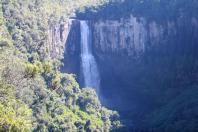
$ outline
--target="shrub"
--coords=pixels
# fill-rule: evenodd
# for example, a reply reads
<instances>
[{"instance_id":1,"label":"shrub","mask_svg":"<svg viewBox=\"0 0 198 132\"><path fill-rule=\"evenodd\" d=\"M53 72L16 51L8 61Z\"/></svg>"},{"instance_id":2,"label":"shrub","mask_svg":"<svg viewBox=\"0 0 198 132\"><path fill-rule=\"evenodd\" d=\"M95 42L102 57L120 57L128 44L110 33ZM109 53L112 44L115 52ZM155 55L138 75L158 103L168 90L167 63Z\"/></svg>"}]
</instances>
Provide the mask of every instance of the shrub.
<instances>
[{"instance_id":1,"label":"shrub","mask_svg":"<svg viewBox=\"0 0 198 132\"><path fill-rule=\"evenodd\" d=\"M41 69L35 64L27 63L25 66L25 77L28 77L33 78L39 74L41 73Z\"/></svg>"},{"instance_id":2,"label":"shrub","mask_svg":"<svg viewBox=\"0 0 198 132\"><path fill-rule=\"evenodd\" d=\"M12 100L12 104L11 102L6 103L6 105L1 103L0 104L0 131L20 131L29 132L27 131L31 130L32 126L31 118L32 112L26 105L18 101Z\"/></svg>"},{"instance_id":3,"label":"shrub","mask_svg":"<svg viewBox=\"0 0 198 132\"><path fill-rule=\"evenodd\" d=\"M43 69L45 74L48 74L52 72L52 68L53 68L52 64L48 61L45 61L43 64Z\"/></svg>"},{"instance_id":4,"label":"shrub","mask_svg":"<svg viewBox=\"0 0 198 132\"><path fill-rule=\"evenodd\" d=\"M0 131L14 131L18 132L19 131L23 131L25 132L31 130L32 126L31 117L32 117L32 113L31 109L29 109L27 105L18 100L16 100L15 94L15 88L1 81L0 84Z\"/></svg>"},{"instance_id":5,"label":"shrub","mask_svg":"<svg viewBox=\"0 0 198 132\"><path fill-rule=\"evenodd\" d=\"M0 38L0 45L1 49L3 47L8 47L12 46L12 42L8 39L4 38Z\"/></svg>"},{"instance_id":6,"label":"shrub","mask_svg":"<svg viewBox=\"0 0 198 132\"><path fill-rule=\"evenodd\" d=\"M52 89L56 89L60 87L61 85L61 75L60 74L56 74L53 80L52 81Z\"/></svg>"}]
</instances>

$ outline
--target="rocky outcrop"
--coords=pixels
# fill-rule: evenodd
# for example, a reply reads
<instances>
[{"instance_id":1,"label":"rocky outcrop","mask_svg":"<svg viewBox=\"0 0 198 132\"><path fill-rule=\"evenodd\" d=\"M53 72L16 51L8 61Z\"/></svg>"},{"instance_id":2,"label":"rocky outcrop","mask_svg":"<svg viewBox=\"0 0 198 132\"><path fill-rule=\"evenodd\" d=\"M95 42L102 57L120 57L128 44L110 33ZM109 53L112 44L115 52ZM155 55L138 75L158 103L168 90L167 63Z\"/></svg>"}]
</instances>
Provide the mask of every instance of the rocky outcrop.
<instances>
[{"instance_id":1,"label":"rocky outcrop","mask_svg":"<svg viewBox=\"0 0 198 132\"><path fill-rule=\"evenodd\" d=\"M70 30L68 32L67 39L65 44L64 53L64 57L63 61L64 65L61 69L63 73L64 72L71 73L77 75L78 79L79 82L80 80L80 24L78 20L70 20Z\"/></svg>"},{"instance_id":2,"label":"rocky outcrop","mask_svg":"<svg viewBox=\"0 0 198 132\"><path fill-rule=\"evenodd\" d=\"M113 21L109 20L105 21L99 21L94 23L93 26L93 37L94 45L95 49L99 50L104 53L119 53L117 54L124 53L130 55L132 55L136 53L142 53L145 49L145 47L147 36L145 24L145 20L140 18L139 22L136 17L131 16L130 18L126 20L122 19L119 21Z\"/></svg>"},{"instance_id":3,"label":"rocky outcrop","mask_svg":"<svg viewBox=\"0 0 198 132\"><path fill-rule=\"evenodd\" d=\"M63 58L64 51L65 47L66 40L67 40L71 25L71 21L68 21L68 22L56 24L57 25L52 25L49 27L47 35L48 35L46 48L48 52L49 57L55 59L59 59Z\"/></svg>"}]
</instances>

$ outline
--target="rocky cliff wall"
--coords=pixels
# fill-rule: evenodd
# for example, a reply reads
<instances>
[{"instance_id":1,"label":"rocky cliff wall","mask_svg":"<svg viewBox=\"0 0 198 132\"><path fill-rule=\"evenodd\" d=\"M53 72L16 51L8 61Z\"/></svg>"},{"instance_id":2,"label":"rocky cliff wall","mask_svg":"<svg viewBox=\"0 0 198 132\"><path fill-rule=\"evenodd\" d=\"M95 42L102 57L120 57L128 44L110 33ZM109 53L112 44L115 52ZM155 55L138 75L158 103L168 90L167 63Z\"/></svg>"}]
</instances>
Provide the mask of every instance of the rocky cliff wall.
<instances>
[{"instance_id":1,"label":"rocky cliff wall","mask_svg":"<svg viewBox=\"0 0 198 132\"><path fill-rule=\"evenodd\" d=\"M93 42L95 51L105 54L115 54L131 56L136 56L136 57L140 55L146 50L154 46L155 45L166 43L171 39L175 37L181 37L180 33L182 29L187 30L183 28L189 25L189 30L195 30L189 33L192 34L198 27L198 21L194 18L193 18L187 22L185 19L179 18L177 20L173 21L164 22L160 24L155 22L156 21L148 21L143 18L137 18L132 15L129 18L117 20L107 20L95 21L92 23L93 37Z\"/></svg>"},{"instance_id":2,"label":"rocky cliff wall","mask_svg":"<svg viewBox=\"0 0 198 132\"><path fill-rule=\"evenodd\" d=\"M133 124L130 121L132 119L141 124L143 124L137 120L142 120L148 113L155 110L159 105L163 105L168 101L182 91L181 89L198 81L198 72L197 68L198 64L197 57L198 59L198 21L194 18L188 19L182 18L178 18L173 21L169 21L161 23L158 23L154 21L149 21L143 18L136 18L131 15L132 17L118 20L108 20L90 21L90 24L92 32L92 36L93 52L96 58L101 77L101 86L100 90L104 99L103 104L107 105L107 106L119 111L123 117L129 119L129 124ZM79 82L81 82L80 71L80 25L78 20L73 20L67 38L64 59L64 65L62 71L76 74ZM168 96L167 91L171 93L169 98Z\"/></svg>"},{"instance_id":3,"label":"rocky cliff wall","mask_svg":"<svg viewBox=\"0 0 198 132\"><path fill-rule=\"evenodd\" d=\"M58 23L50 26L47 33L47 42L46 49L47 49L49 54L48 54L50 58L58 59L62 59L64 54L64 52L66 41L68 37L69 32L72 24L72 22L68 20L67 22L62 23Z\"/></svg>"},{"instance_id":4,"label":"rocky cliff wall","mask_svg":"<svg viewBox=\"0 0 198 132\"><path fill-rule=\"evenodd\" d=\"M189 23L179 19L173 22L166 22L162 24L157 23L154 21L148 21L143 18L137 18L131 15L130 18L117 20L107 20L91 21L92 33L93 46L93 50L97 53L102 54L110 54L125 55L133 57L137 57L143 54L147 50L152 47L160 44L167 43L170 38L181 37L181 34L185 29L188 34L190 30L190 35L195 37L197 33L198 24L198 20L194 18L191 19ZM63 58L65 51L70 54L79 54L79 48L80 48L78 44L80 40L79 29L79 20L69 20L66 22L57 24L49 27L48 33L47 34L48 36L46 48L48 49L49 55L52 58ZM187 30L182 27L186 27L185 23L191 25Z\"/></svg>"},{"instance_id":5,"label":"rocky cliff wall","mask_svg":"<svg viewBox=\"0 0 198 132\"><path fill-rule=\"evenodd\" d=\"M101 78L101 92L106 100L106 105L119 111L124 118L132 119L136 121L137 125L139 120L143 119L147 113L155 110L157 106L162 105L170 98L178 95L174 93L180 92L182 87L186 87L196 82L198 71L196 69L198 53L198 36L198 21L194 18L178 18L173 21L167 21L160 23L153 21L149 21L143 18L137 18L131 15L132 17L118 20L105 20L93 21L91 22L93 39L93 50L99 66ZM167 97L166 91L170 91L172 97ZM130 120L128 124L132 124ZM162 102L163 98L166 101Z\"/></svg>"},{"instance_id":6,"label":"rocky cliff wall","mask_svg":"<svg viewBox=\"0 0 198 132\"><path fill-rule=\"evenodd\" d=\"M64 66L61 68L62 72L72 73L73 74L77 75L77 79L80 83L81 79L80 72L80 25L79 20L70 20L69 28L68 33L66 38L67 38L65 43L65 47L60 50L64 51L63 58L64 56L63 62Z\"/></svg>"}]
</instances>

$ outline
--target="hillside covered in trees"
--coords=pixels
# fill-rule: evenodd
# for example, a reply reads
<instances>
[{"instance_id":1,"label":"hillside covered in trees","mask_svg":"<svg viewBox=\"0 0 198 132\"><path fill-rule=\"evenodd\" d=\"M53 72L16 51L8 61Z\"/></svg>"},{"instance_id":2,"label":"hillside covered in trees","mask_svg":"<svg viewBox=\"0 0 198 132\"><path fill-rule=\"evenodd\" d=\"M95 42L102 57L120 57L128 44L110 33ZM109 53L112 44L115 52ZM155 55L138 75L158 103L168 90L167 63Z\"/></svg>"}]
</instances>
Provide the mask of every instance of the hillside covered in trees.
<instances>
[{"instance_id":1,"label":"hillside covered in trees","mask_svg":"<svg viewBox=\"0 0 198 132\"><path fill-rule=\"evenodd\" d=\"M50 58L47 50L45 46L47 42L47 31L49 26L60 22L61 21L67 21L69 17L73 14L76 9L83 8L86 6L96 6L103 3L103 1L83 0L72 1L74 0L1 0L0 5L0 85L0 131L51 131L95 131L114 130L120 126L119 117L118 113L107 109L102 106L94 90L90 88L81 89L75 79L74 75L60 72L61 60Z\"/></svg>"},{"instance_id":2,"label":"hillside covered in trees","mask_svg":"<svg viewBox=\"0 0 198 132\"><path fill-rule=\"evenodd\" d=\"M197 13L198 11L198 2L195 0L113 0L109 2L99 6L100 7L87 7L83 10L78 9L77 12L77 17L80 18L96 20L99 19L110 19L114 20L122 18L126 18L130 16L132 14L135 16L139 17L143 17L149 20L155 20L159 22L161 22L169 20L174 20L178 18L179 17L191 18L192 17L198 17Z\"/></svg>"},{"instance_id":3,"label":"hillside covered in trees","mask_svg":"<svg viewBox=\"0 0 198 132\"><path fill-rule=\"evenodd\" d=\"M198 132L198 125L198 53L198 0L0 0L0 131L5 132L78 132L106 132L110 131L129 132L137 131L150 132ZM101 96L104 100L101 101L94 88L83 88L81 72L82 39L89 49L89 57L83 57L96 61L93 63L98 65L97 76L100 76L100 88ZM90 72L90 60L88 60L88 69ZM67 41L62 41L68 35ZM83 25L83 35L81 30ZM66 32L62 30L68 30L68 34ZM89 43L94 44L89 47ZM101 104L105 102L105 107Z\"/></svg>"}]
</instances>

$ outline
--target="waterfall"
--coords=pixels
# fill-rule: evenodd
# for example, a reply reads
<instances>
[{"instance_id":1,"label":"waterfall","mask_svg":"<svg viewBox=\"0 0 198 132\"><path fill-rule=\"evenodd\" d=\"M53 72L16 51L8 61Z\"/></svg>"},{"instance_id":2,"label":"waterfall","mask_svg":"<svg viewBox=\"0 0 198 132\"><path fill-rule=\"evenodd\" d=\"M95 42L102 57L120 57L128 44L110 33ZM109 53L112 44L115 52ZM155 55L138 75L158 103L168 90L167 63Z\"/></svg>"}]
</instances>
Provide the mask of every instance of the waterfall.
<instances>
[{"instance_id":1,"label":"waterfall","mask_svg":"<svg viewBox=\"0 0 198 132\"><path fill-rule=\"evenodd\" d=\"M86 87L90 87L95 89L97 94L99 94L100 82L100 77L97 64L95 59L92 53L91 42L91 36L90 29L87 23L87 21L80 21L81 35L81 65L84 81L84 86Z\"/></svg>"}]
</instances>

